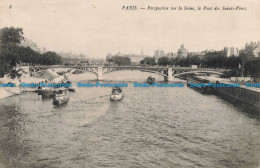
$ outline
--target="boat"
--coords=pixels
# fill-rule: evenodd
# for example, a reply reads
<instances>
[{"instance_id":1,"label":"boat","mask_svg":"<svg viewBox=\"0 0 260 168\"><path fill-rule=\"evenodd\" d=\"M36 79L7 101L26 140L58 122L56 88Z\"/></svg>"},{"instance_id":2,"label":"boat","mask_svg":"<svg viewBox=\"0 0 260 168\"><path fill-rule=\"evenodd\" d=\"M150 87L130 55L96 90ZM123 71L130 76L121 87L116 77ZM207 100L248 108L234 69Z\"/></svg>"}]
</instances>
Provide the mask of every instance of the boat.
<instances>
[{"instance_id":1,"label":"boat","mask_svg":"<svg viewBox=\"0 0 260 168\"><path fill-rule=\"evenodd\" d=\"M115 88L112 88L112 93L110 95L110 100L113 101L119 101L123 99L123 93L121 89L122 88L117 87L113 87Z\"/></svg>"},{"instance_id":2,"label":"boat","mask_svg":"<svg viewBox=\"0 0 260 168\"><path fill-rule=\"evenodd\" d=\"M38 86L37 90L35 92L39 94L37 95L42 95L42 87Z\"/></svg>"},{"instance_id":3,"label":"boat","mask_svg":"<svg viewBox=\"0 0 260 168\"><path fill-rule=\"evenodd\" d=\"M61 105L66 103L70 100L69 99L68 89L64 88L60 88L54 91L53 104L56 105Z\"/></svg>"},{"instance_id":4,"label":"boat","mask_svg":"<svg viewBox=\"0 0 260 168\"><path fill-rule=\"evenodd\" d=\"M152 84L156 81L155 78L154 78L151 76L150 75L147 79L147 83L150 84Z\"/></svg>"},{"instance_id":5,"label":"boat","mask_svg":"<svg viewBox=\"0 0 260 168\"><path fill-rule=\"evenodd\" d=\"M38 87L38 91L37 89L38 95L42 95L42 99L44 99L53 98L54 94L55 87L56 88L60 88L57 86L58 87L52 86L54 87ZM45 84L51 84L50 82L48 83L48 81L45 81ZM59 84L57 83L52 83L55 84Z\"/></svg>"},{"instance_id":6,"label":"boat","mask_svg":"<svg viewBox=\"0 0 260 168\"><path fill-rule=\"evenodd\" d=\"M42 99L46 99L51 98L54 96L54 89L52 88L47 88L43 87L41 92L38 93L38 95L42 95Z\"/></svg>"},{"instance_id":7,"label":"boat","mask_svg":"<svg viewBox=\"0 0 260 168\"><path fill-rule=\"evenodd\" d=\"M76 87L72 86L70 87L69 88L70 93L71 92L75 92L75 88Z\"/></svg>"},{"instance_id":8,"label":"boat","mask_svg":"<svg viewBox=\"0 0 260 168\"><path fill-rule=\"evenodd\" d=\"M196 76L198 75L194 76L189 78L187 78L187 86L193 88L198 91L205 94L209 93L213 93L215 91L213 87L211 86L205 86L204 88L203 84L209 85L207 84L212 83L214 84L215 82L210 80L205 76Z\"/></svg>"}]
</instances>

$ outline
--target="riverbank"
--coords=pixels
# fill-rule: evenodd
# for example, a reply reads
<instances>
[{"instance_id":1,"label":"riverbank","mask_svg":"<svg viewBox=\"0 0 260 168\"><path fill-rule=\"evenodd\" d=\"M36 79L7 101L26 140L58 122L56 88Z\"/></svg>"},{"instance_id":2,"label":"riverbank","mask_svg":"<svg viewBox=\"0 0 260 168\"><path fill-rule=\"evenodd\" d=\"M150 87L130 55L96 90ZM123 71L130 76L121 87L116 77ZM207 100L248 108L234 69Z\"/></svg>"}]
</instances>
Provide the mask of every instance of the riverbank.
<instances>
[{"instance_id":1,"label":"riverbank","mask_svg":"<svg viewBox=\"0 0 260 168\"><path fill-rule=\"evenodd\" d=\"M0 83L6 84L7 83L15 83L17 87L18 87L20 83L28 83L26 84L33 83L38 83L52 80L53 82L58 83L64 80L64 76L62 75L60 75L56 72L65 71L64 69L52 70L46 70L39 73L41 74L34 74L32 77L30 74L29 67L23 67L19 69L21 76L20 78L11 79L6 75L2 78L0 78ZM3 99L13 95L15 95L7 90L9 89L4 88L1 88L0 93L0 99ZM34 92L35 90L35 88L29 88L23 87L25 88L20 88L21 92ZM34 76L35 75L37 76Z\"/></svg>"},{"instance_id":2,"label":"riverbank","mask_svg":"<svg viewBox=\"0 0 260 168\"><path fill-rule=\"evenodd\" d=\"M10 82L12 83L16 83L16 85L20 84L21 82L28 83L37 83L47 80L43 78L30 77L28 76L22 76L21 79L11 79L6 76L4 78L0 78L0 83L4 83L5 84ZM14 95L14 94L10 92L5 88L4 87L0 87L0 99L3 99ZM28 91L32 91L32 89L30 88L22 88L21 91L24 92Z\"/></svg>"},{"instance_id":3,"label":"riverbank","mask_svg":"<svg viewBox=\"0 0 260 168\"><path fill-rule=\"evenodd\" d=\"M0 88L0 99L3 99L13 95L13 94L7 91L3 88Z\"/></svg>"},{"instance_id":4,"label":"riverbank","mask_svg":"<svg viewBox=\"0 0 260 168\"><path fill-rule=\"evenodd\" d=\"M260 112L260 89L258 88L251 88L243 85L239 87L220 87L216 88L216 92L218 95L227 99L230 99L234 101L246 104L250 106Z\"/></svg>"},{"instance_id":5,"label":"riverbank","mask_svg":"<svg viewBox=\"0 0 260 168\"><path fill-rule=\"evenodd\" d=\"M245 85L236 85L232 82L226 79L218 78L214 77L196 76L187 80L187 85L190 86L190 83L194 83L201 87L192 87L195 89L203 93L210 94L215 94L219 96L237 103L238 104L242 103L248 105L258 111L260 111L260 88L258 87L248 87ZM202 86L202 84L207 85L209 86Z\"/></svg>"}]
</instances>

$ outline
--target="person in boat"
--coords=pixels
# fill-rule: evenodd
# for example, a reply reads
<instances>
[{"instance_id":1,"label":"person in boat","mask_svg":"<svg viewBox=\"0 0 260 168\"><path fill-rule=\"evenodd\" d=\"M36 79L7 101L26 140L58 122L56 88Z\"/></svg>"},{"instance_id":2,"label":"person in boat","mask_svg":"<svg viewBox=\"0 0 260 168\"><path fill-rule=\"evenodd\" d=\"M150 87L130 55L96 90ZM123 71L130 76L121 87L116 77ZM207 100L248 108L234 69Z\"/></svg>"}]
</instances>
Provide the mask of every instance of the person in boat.
<instances>
[{"instance_id":1,"label":"person in boat","mask_svg":"<svg viewBox=\"0 0 260 168\"><path fill-rule=\"evenodd\" d=\"M149 83L153 83L155 80L156 79L151 76L150 75L147 79L148 84Z\"/></svg>"},{"instance_id":2,"label":"person in boat","mask_svg":"<svg viewBox=\"0 0 260 168\"><path fill-rule=\"evenodd\" d=\"M63 89L59 89L59 90L54 91L54 94L63 94L64 92L64 90Z\"/></svg>"},{"instance_id":3,"label":"person in boat","mask_svg":"<svg viewBox=\"0 0 260 168\"><path fill-rule=\"evenodd\" d=\"M121 93L122 91L120 87L116 87L112 88L112 94Z\"/></svg>"}]
</instances>

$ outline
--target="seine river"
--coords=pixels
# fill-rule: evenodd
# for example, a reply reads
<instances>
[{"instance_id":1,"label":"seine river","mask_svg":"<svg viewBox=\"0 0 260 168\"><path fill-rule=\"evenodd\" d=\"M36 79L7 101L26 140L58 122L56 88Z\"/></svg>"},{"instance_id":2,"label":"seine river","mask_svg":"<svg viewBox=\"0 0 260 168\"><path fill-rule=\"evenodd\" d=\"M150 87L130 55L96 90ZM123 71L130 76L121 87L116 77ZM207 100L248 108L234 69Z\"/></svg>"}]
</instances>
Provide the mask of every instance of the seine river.
<instances>
[{"instance_id":1,"label":"seine river","mask_svg":"<svg viewBox=\"0 0 260 168\"><path fill-rule=\"evenodd\" d=\"M51 99L43 100L36 93L26 93L0 100L0 167L7 168L81 168L116 167L121 168L130 167L153 168L166 167L179 168L199 167L258 168L260 160L260 120L250 114L246 109L235 105L214 95L204 95L192 89L186 87L182 88L134 88L132 82L128 82L128 87L123 89L125 96L121 102L113 102L109 101L110 88L76 88L76 93L70 93L70 99L67 105L59 107L53 106Z\"/></svg>"}]
</instances>

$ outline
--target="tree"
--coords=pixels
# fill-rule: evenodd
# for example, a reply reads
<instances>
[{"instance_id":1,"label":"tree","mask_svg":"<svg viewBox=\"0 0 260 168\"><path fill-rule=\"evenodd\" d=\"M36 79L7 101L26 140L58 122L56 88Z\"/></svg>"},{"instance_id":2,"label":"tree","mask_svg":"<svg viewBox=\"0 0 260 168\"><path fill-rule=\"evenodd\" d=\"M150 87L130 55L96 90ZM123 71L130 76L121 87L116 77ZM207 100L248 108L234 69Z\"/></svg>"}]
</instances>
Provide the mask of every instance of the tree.
<instances>
[{"instance_id":1,"label":"tree","mask_svg":"<svg viewBox=\"0 0 260 168\"><path fill-rule=\"evenodd\" d=\"M144 64L153 66L156 65L155 58L153 57L146 57L140 61L140 64Z\"/></svg>"},{"instance_id":2,"label":"tree","mask_svg":"<svg viewBox=\"0 0 260 168\"><path fill-rule=\"evenodd\" d=\"M259 58L255 58L255 59L247 61L244 66L245 70L245 74L249 74L253 77L260 77L260 60Z\"/></svg>"},{"instance_id":3,"label":"tree","mask_svg":"<svg viewBox=\"0 0 260 168\"><path fill-rule=\"evenodd\" d=\"M227 60L227 56L226 56L224 51L215 51L213 52L207 52L205 55L204 66L211 68L225 68L226 66Z\"/></svg>"},{"instance_id":4,"label":"tree","mask_svg":"<svg viewBox=\"0 0 260 168\"><path fill-rule=\"evenodd\" d=\"M19 46L15 44L11 43L6 43L5 45L1 45L0 53L2 60L0 61L2 61L6 64L8 64L8 67L11 68L17 64L15 63L19 63L20 61L19 50Z\"/></svg>"},{"instance_id":5,"label":"tree","mask_svg":"<svg viewBox=\"0 0 260 168\"><path fill-rule=\"evenodd\" d=\"M131 64L131 61L129 57L116 56L112 56L114 57L109 58L108 62L113 62L118 65L121 66L127 66Z\"/></svg>"},{"instance_id":6,"label":"tree","mask_svg":"<svg viewBox=\"0 0 260 168\"><path fill-rule=\"evenodd\" d=\"M15 70L17 69L13 69L9 71L9 75L11 79L13 79L18 76L18 77L22 76Z\"/></svg>"},{"instance_id":7,"label":"tree","mask_svg":"<svg viewBox=\"0 0 260 168\"><path fill-rule=\"evenodd\" d=\"M188 59L190 59L189 63L190 61L190 65L200 65L201 64L201 60L199 56L195 55L193 56L192 56Z\"/></svg>"},{"instance_id":8,"label":"tree","mask_svg":"<svg viewBox=\"0 0 260 168\"><path fill-rule=\"evenodd\" d=\"M119 56L115 58L115 64L119 65L120 66L126 66L131 64L131 61L129 57L119 57Z\"/></svg>"},{"instance_id":9,"label":"tree","mask_svg":"<svg viewBox=\"0 0 260 168\"><path fill-rule=\"evenodd\" d=\"M239 60L239 58L235 56L231 56L227 58L226 67L230 69L238 69L239 67L239 63L240 65Z\"/></svg>"},{"instance_id":10,"label":"tree","mask_svg":"<svg viewBox=\"0 0 260 168\"><path fill-rule=\"evenodd\" d=\"M20 61L19 52L19 48L18 43L19 45L24 38L22 28L16 28L12 27L10 28L4 27L6 28L0 29L0 75L3 76L5 72L6 72L12 68L14 66Z\"/></svg>"},{"instance_id":11,"label":"tree","mask_svg":"<svg viewBox=\"0 0 260 168\"><path fill-rule=\"evenodd\" d=\"M157 65L164 66L170 65L170 61L169 61L168 57L162 57L160 58L159 58L157 63L159 64Z\"/></svg>"},{"instance_id":12,"label":"tree","mask_svg":"<svg viewBox=\"0 0 260 168\"><path fill-rule=\"evenodd\" d=\"M24 29L20 28L9 27L11 28L4 27L6 28L0 29L0 76L2 76L8 71L13 68L16 64L21 62L35 64L53 65L57 64L61 64L62 60L62 59L57 53L53 52L48 52L42 55L39 53L33 50L29 47L23 47L19 45L21 41L25 39L23 36L23 30ZM11 76L16 75L15 73L11 72Z\"/></svg>"},{"instance_id":13,"label":"tree","mask_svg":"<svg viewBox=\"0 0 260 168\"><path fill-rule=\"evenodd\" d=\"M0 43L3 45L5 45L9 43L13 44L17 44L15 45L22 43L20 42L24 39L23 34L23 30L22 28L18 28L10 27L11 28L6 27L2 29L0 29Z\"/></svg>"},{"instance_id":14,"label":"tree","mask_svg":"<svg viewBox=\"0 0 260 168\"><path fill-rule=\"evenodd\" d=\"M33 50L29 47L20 47L19 49L19 53L21 62L26 63L30 63L34 65L35 64L39 63L40 53L37 52Z\"/></svg>"},{"instance_id":15,"label":"tree","mask_svg":"<svg viewBox=\"0 0 260 168\"><path fill-rule=\"evenodd\" d=\"M55 65L60 64L62 63L62 59L61 56L59 56L56 52L52 52L50 51L48 52L47 52L41 55L41 57L39 59L39 63L45 65Z\"/></svg>"}]
</instances>

